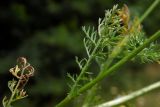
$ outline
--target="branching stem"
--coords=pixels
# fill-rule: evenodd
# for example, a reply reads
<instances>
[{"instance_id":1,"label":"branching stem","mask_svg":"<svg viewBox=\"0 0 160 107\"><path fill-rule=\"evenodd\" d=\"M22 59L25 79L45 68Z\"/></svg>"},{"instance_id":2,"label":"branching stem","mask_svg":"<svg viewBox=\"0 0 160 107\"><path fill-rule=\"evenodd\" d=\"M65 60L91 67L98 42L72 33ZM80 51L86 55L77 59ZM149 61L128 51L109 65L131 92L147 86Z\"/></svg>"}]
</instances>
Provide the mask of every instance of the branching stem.
<instances>
[{"instance_id":1,"label":"branching stem","mask_svg":"<svg viewBox=\"0 0 160 107\"><path fill-rule=\"evenodd\" d=\"M10 107L10 106L13 101L13 99L20 84L21 80L19 79L17 84L16 85L12 94L8 102L6 107ZM26 67L22 69L21 76L24 74L25 68L29 66L28 64Z\"/></svg>"},{"instance_id":2,"label":"branching stem","mask_svg":"<svg viewBox=\"0 0 160 107\"><path fill-rule=\"evenodd\" d=\"M152 35L148 40L145 41L143 45L139 46L138 48L134 50L128 55L114 65L110 68L107 70L101 71L105 73L102 73L102 74L98 76L93 80L89 83L82 87L79 91L79 93L81 93L87 90L97 83L103 79L111 73L113 73L115 71L124 64L135 56L142 50L151 43L155 40L159 38L160 36L160 31L157 31L154 35L153 33L153 37Z\"/></svg>"},{"instance_id":3,"label":"branching stem","mask_svg":"<svg viewBox=\"0 0 160 107\"><path fill-rule=\"evenodd\" d=\"M72 98L73 98L79 95L81 93L76 93L78 94L74 93L75 89L77 86L80 80L87 70L91 62L95 56L95 54L98 48L101 41L101 40L100 38L97 42L97 43L94 49L86 63L84 67L83 67L81 72L77 79L70 92L68 96L57 105L56 107L64 107L62 106L67 105L65 104L72 100Z\"/></svg>"},{"instance_id":4,"label":"branching stem","mask_svg":"<svg viewBox=\"0 0 160 107\"><path fill-rule=\"evenodd\" d=\"M72 96L75 90L75 89L77 86L83 75L84 75L88 68L92 60L94 59L96 51L97 51L97 47L98 48L101 41L101 39L99 39L93 51L90 56L91 57L87 57L89 58L86 63L84 67L82 68L81 72L77 78L77 79L71 90L70 94L68 94Z\"/></svg>"},{"instance_id":5,"label":"branching stem","mask_svg":"<svg viewBox=\"0 0 160 107\"><path fill-rule=\"evenodd\" d=\"M152 42L156 40L159 36L160 38L160 31L157 31L156 33L147 40L145 41L143 45L140 46L134 50L129 54L114 65L109 68L107 66L107 69L103 69L102 73L99 74L101 75L99 75L94 79L90 82L85 85L78 90L76 94L73 94L73 92L74 92L77 85L81 78L87 70L91 62L94 57L94 53L95 53L98 47L99 43L101 40L98 41L98 44L94 49L92 53L84 67L83 67L81 72L74 85L71 90L71 91L68 96L64 99L57 105L55 106L58 107L63 107L76 97L82 93L86 91L96 84L97 83L99 82L111 73L112 73L122 66L123 65L128 61L132 59L135 56L147 46ZM141 23L151 12L158 4L160 0L155 0L152 4L142 16L137 24ZM109 65L112 61L112 58L111 61L110 60Z\"/></svg>"},{"instance_id":6,"label":"branching stem","mask_svg":"<svg viewBox=\"0 0 160 107\"><path fill-rule=\"evenodd\" d=\"M63 107L73 99L80 94L84 92L89 89L97 83L99 82L107 76L109 75L107 74L113 73L115 71L129 60L131 59L136 55L147 46L152 42L160 37L160 31L158 31L146 41L145 40L144 44L140 46L127 56L125 57L117 63L110 68L111 69L105 70L104 69L104 73L103 73L90 82L86 84L86 85L79 89L78 94L74 96L68 96L57 105L56 107Z\"/></svg>"}]
</instances>

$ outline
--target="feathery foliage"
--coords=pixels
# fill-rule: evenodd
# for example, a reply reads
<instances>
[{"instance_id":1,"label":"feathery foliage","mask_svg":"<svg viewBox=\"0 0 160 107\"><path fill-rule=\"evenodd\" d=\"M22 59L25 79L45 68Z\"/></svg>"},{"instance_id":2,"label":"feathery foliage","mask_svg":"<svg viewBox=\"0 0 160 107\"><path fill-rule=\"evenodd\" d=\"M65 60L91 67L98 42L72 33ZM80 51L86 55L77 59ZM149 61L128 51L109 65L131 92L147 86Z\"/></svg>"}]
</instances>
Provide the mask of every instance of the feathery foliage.
<instances>
[{"instance_id":1,"label":"feathery foliage","mask_svg":"<svg viewBox=\"0 0 160 107\"><path fill-rule=\"evenodd\" d=\"M95 92L94 87L92 86L97 86L96 84L110 73L111 73L117 69L123 64L128 61L138 61L139 58L141 62L142 63L146 63L158 61L160 58L159 50L157 49L158 45L158 44L154 43L150 43L152 42L159 37L160 32L155 33L152 37L148 39L142 29L142 24L141 26L140 22L143 21L136 17L132 20L130 18L130 13L128 8L125 4L121 9L118 9L118 5L115 5L111 10L107 10L105 11L105 15L104 19L100 18L98 22L98 28L96 31L94 27L81 27L85 34L85 37L83 41L84 42L84 46L87 54L87 58L84 58L80 60L76 56L76 62L78 65L81 71L79 75L74 76L68 75L71 80L73 81L73 85L70 85L71 89L67 97L58 104L57 107L61 107L64 106L70 101L77 96L78 96L83 92L87 91L89 88L93 87L93 91L91 88L90 93ZM100 71L96 79L89 75L93 73L93 72L88 71L88 69L93 61L97 62L100 68ZM147 13L145 17L150 13ZM114 61L115 65L113 63ZM89 99L91 98L86 98Z\"/></svg>"}]
</instances>

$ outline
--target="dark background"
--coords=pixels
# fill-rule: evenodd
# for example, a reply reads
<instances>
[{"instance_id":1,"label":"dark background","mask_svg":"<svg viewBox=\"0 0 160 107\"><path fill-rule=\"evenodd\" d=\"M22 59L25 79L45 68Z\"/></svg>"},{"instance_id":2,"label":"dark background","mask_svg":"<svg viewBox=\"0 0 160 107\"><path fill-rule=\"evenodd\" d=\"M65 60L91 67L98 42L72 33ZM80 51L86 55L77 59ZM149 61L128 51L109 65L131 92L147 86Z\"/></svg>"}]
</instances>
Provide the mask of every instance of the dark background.
<instances>
[{"instance_id":1,"label":"dark background","mask_svg":"<svg viewBox=\"0 0 160 107\"><path fill-rule=\"evenodd\" d=\"M121 8L123 4L128 4L132 16L140 16L149 6L153 1L153 0L82 0L2 0L0 3L0 72L0 102L4 96L10 94L9 90L7 86L7 81L12 80L12 77L8 70L16 65L16 59L21 56L23 56L27 58L29 62L33 65L36 71L35 76L31 79L26 87L29 97L18 102L14 104L17 107L39 107L52 107L66 96L66 93L68 92L67 79L66 73L68 72L72 74L79 73L79 69L75 62L75 56L81 57L85 56L85 51L83 47L83 41L84 34L81 29L81 26L88 25L96 27L98 22L98 17L104 17L104 11L111 8L115 4L119 4ZM118 72L110 76L103 84L101 92L103 96L101 96L104 101L114 98L115 96L128 93L159 80L160 78L159 68L158 64L140 64L130 63L125 66ZM147 17L143 23L143 27L146 32L146 36L149 36L159 29L160 16L159 14L160 6L159 6ZM140 98L131 103L138 107L159 107L160 105L159 99L160 91L155 92ZM111 92L113 90L118 90L116 94Z\"/></svg>"}]
</instances>

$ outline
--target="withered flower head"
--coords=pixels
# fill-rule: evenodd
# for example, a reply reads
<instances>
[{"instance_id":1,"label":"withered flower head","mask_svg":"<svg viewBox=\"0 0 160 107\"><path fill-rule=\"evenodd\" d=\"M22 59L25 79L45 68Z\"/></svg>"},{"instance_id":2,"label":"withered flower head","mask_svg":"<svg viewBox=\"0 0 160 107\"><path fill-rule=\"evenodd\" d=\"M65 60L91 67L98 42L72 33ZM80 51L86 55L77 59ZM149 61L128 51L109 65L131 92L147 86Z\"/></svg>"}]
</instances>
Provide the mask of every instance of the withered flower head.
<instances>
[{"instance_id":1,"label":"withered flower head","mask_svg":"<svg viewBox=\"0 0 160 107\"><path fill-rule=\"evenodd\" d=\"M29 96L25 93L27 92L22 89L19 94L20 94L21 97L26 97Z\"/></svg>"},{"instance_id":2,"label":"withered flower head","mask_svg":"<svg viewBox=\"0 0 160 107\"><path fill-rule=\"evenodd\" d=\"M123 29L121 33L124 34L128 33L130 26L129 22L130 18L130 15L128 7L125 3L122 8L117 12L119 17L120 17L121 26L123 26Z\"/></svg>"},{"instance_id":3,"label":"withered flower head","mask_svg":"<svg viewBox=\"0 0 160 107\"><path fill-rule=\"evenodd\" d=\"M28 72L27 75L32 76L34 75L34 68L32 66L28 66L24 69Z\"/></svg>"},{"instance_id":4,"label":"withered flower head","mask_svg":"<svg viewBox=\"0 0 160 107\"><path fill-rule=\"evenodd\" d=\"M10 100L7 100L7 97L4 97L3 101L3 105L7 107L6 105L10 105L13 102L20 99L24 98L28 96L26 93L26 91L24 91L24 87L27 83L30 77L34 75L34 68L30 65L31 64L27 62L26 58L22 57L20 57L17 59L17 63L16 66L12 68L9 70L11 74L15 77L17 78L15 79L14 79L8 82L8 86L11 92L12 92L12 96L11 96ZM10 107L12 106L8 106Z\"/></svg>"},{"instance_id":5,"label":"withered flower head","mask_svg":"<svg viewBox=\"0 0 160 107\"><path fill-rule=\"evenodd\" d=\"M22 67L26 66L27 62L26 58L22 57L19 57L17 60L18 65L21 67Z\"/></svg>"},{"instance_id":6,"label":"withered flower head","mask_svg":"<svg viewBox=\"0 0 160 107\"><path fill-rule=\"evenodd\" d=\"M19 90L22 90L24 86L25 86L31 76L32 77L34 74L34 68L27 62L26 58L22 57L20 57L17 59L17 63L19 63L14 67L9 70L12 75L18 79L19 79L20 83L18 87Z\"/></svg>"},{"instance_id":7,"label":"withered flower head","mask_svg":"<svg viewBox=\"0 0 160 107\"><path fill-rule=\"evenodd\" d=\"M20 73L19 75L20 69L17 64L16 66L12 68L9 70L11 74L17 78L20 78Z\"/></svg>"}]
</instances>

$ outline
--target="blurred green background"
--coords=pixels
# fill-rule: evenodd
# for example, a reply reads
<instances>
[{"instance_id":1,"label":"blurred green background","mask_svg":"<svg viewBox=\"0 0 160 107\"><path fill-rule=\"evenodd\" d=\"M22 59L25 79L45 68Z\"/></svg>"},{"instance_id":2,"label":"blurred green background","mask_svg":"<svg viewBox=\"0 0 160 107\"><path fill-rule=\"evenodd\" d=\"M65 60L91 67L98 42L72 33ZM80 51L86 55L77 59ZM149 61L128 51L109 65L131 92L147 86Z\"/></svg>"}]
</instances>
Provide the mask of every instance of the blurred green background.
<instances>
[{"instance_id":1,"label":"blurred green background","mask_svg":"<svg viewBox=\"0 0 160 107\"><path fill-rule=\"evenodd\" d=\"M66 77L67 72L74 74L79 73L79 69L75 62L75 56L81 57L85 56L85 51L82 40L83 40L84 34L81 29L81 26L88 25L96 27L98 22L99 17L104 17L104 11L111 8L115 4L119 4L121 8L123 4L128 4L132 16L140 16L154 0L4 0L0 2L0 26L1 24L0 33L0 102L5 95L10 95L9 90L7 86L7 81L13 79L9 72L10 68L15 66L16 60L19 56L23 56L27 58L29 62L33 65L36 71L35 76L31 79L26 87L29 97L18 102L14 104L17 107L39 107L52 107L61 100L65 97L69 89L67 83L68 78ZM160 67L157 63L147 64L129 63L124 66L117 72L113 74L108 78L102 82L102 86L99 92L98 92L101 96L101 100L104 101L110 100L120 95L124 95L142 87L150 84L159 80L160 80ZM131 102L130 107L160 107L160 92L158 90L137 99ZM143 27L146 32L146 36L152 34L160 28L159 21L160 23L160 6L158 6L145 20L143 23Z\"/></svg>"}]
</instances>

